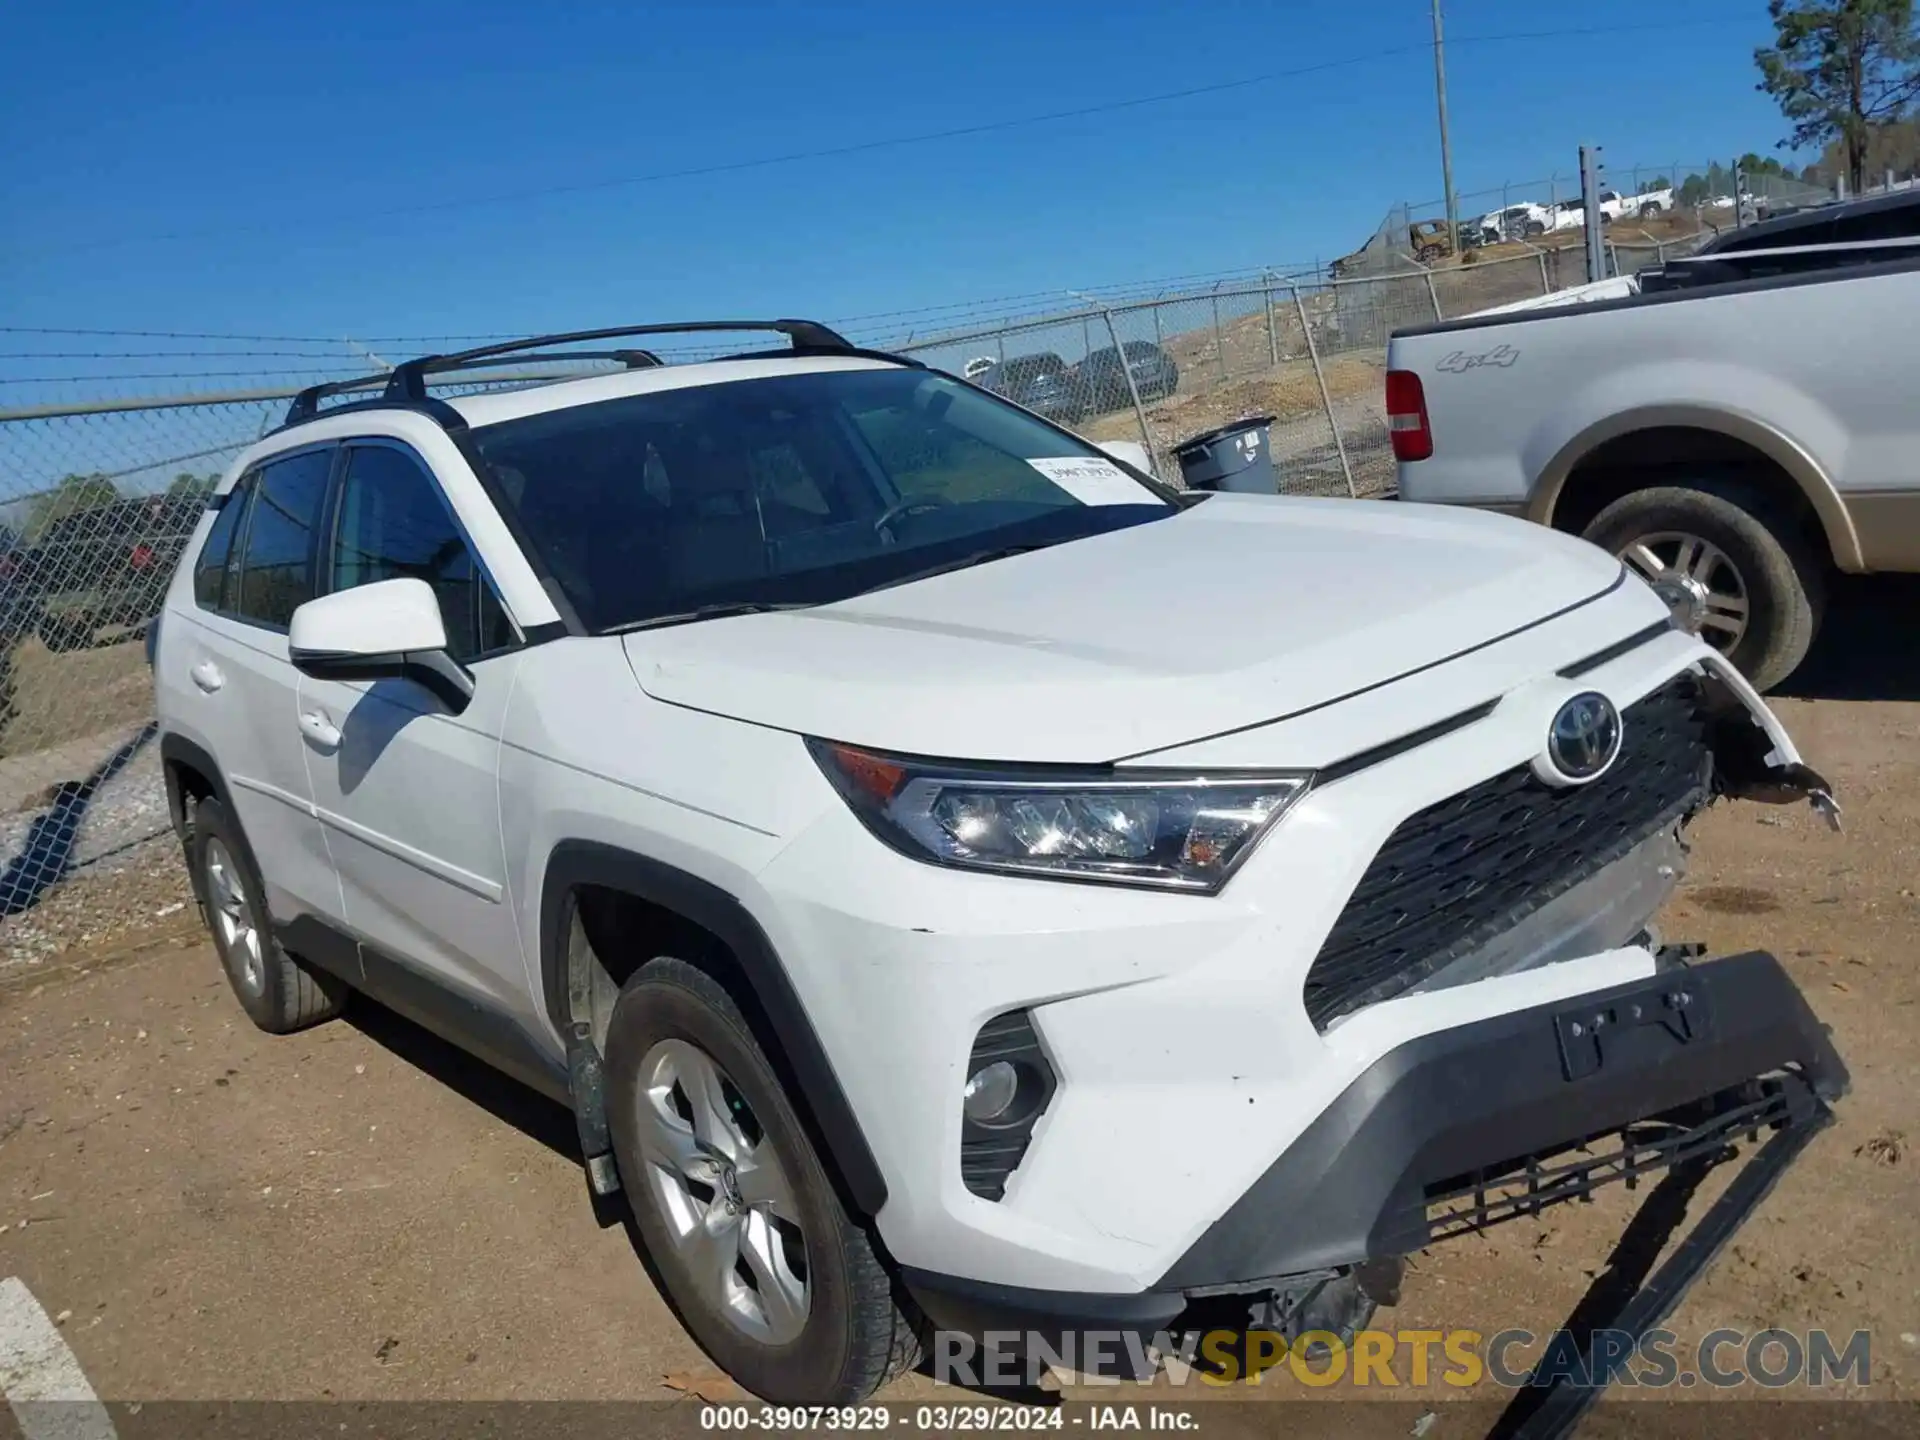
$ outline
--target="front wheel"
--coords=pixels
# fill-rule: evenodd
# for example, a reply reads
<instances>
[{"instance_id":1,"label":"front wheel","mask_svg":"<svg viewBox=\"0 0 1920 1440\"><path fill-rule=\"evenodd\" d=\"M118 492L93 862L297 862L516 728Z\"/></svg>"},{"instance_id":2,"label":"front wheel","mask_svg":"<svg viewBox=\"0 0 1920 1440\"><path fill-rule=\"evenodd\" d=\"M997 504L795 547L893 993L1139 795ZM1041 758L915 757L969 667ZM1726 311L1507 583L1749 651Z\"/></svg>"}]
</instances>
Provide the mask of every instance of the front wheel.
<instances>
[{"instance_id":1,"label":"front wheel","mask_svg":"<svg viewBox=\"0 0 1920 1440\"><path fill-rule=\"evenodd\" d=\"M775 1404L839 1406L856 1403L918 1361L919 1334L868 1231L847 1212L791 1102L732 996L704 971L679 959L661 956L644 965L624 987L610 1020L606 1045L610 1134L637 1230L680 1316L697 1341L742 1387Z\"/></svg>"},{"instance_id":2,"label":"front wheel","mask_svg":"<svg viewBox=\"0 0 1920 1440\"><path fill-rule=\"evenodd\" d=\"M1633 492L1606 507L1587 527L1584 537L1615 554L1640 575L1668 605L1676 623L1721 651L1759 689L1765 690L1785 679L1803 661L1817 630L1824 594L1825 565L1794 523L1763 492L1735 481L1703 480L1692 486L1666 485Z\"/></svg>"}]
</instances>

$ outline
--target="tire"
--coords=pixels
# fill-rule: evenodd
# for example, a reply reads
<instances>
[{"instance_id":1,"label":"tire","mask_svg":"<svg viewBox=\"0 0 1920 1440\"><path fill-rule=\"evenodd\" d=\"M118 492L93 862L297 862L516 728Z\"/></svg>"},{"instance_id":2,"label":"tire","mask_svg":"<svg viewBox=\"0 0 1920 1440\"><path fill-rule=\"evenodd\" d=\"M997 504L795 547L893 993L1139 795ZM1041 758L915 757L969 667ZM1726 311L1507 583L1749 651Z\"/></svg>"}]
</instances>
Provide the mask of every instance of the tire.
<instances>
[{"instance_id":1,"label":"tire","mask_svg":"<svg viewBox=\"0 0 1920 1440\"><path fill-rule=\"evenodd\" d=\"M1648 579L1647 551L1659 559L1682 558L1666 537L1688 537L1717 551L1732 569L1746 600L1744 627L1735 635L1721 622L1710 622L1698 632L1723 652L1757 689L1766 690L1786 679L1804 659L1817 632L1825 597L1826 562L1789 516L1762 491L1736 479L1705 478L1686 485L1664 485L1637 491L1610 504L1586 528L1584 537L1626 560L1630 566ZM1715 594L1726 588L1717 567L1709 577ZM1692 567L1696 572L1713 563L1702 551ZM1731 606L1713 605L1715 611L1731 611Z\"/></svg>"},{"instance_id":2,"label":"tire","mask_svg":"<svg viewBox=\"0 0 1920 1440\"><path fill-rule=\"evenodd\" d=\"M348 994L346 983L286 953L273 937L259 873L237 824L217 799L207 798L194 805L185 841L194 891L226 976L239 1004L258 1028L273 1034L290 1033L332 1018L341 1012Z\"/></svg>"},{"instance_id":3,"label":"tire","mask_svg":"<svg viewBox=\"0 0 1920 1440\"><path fill-rule=\"evenodd\" d=\"M683 960L663 956L646 963L626 984L611 1016L606 1047L610 1136L639 1235L679 1315L698 1343L745 1389L775 1404L844 1405L858 1402L919 1361L921 1334L910 1306L896 1300L893 1280L871 1234L846 1211L799 1117L735 1001L717 981ZM689 1097L702 1090L725 1099L700 1125L720 1143L709 1145L692 1124ZM724 1246L707 1241L713 1209L734 1201ZM714 1155L742 1158L739 1165L712 1165ZM784 1306L761 1300L763 1293L789 1296ZM791 1239L796 1229L801 1243L799 1265ZM798 1278L803 1301L791 1301Z\"/></svg>"}]
</instances>

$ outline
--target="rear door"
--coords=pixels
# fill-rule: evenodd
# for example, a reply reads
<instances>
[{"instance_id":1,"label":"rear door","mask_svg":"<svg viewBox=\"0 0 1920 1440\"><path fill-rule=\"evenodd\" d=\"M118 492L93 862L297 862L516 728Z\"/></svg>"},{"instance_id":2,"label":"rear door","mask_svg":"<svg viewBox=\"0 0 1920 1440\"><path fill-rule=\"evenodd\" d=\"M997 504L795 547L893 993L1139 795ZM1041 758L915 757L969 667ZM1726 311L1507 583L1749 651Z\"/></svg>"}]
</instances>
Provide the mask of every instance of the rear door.
<instances>
[{"instance_id":1,"label":"rear door","mask_svg":"<svg viewBox=\"0 0 1920 1440\"><path fill-rule=\"evenodd\" d=\"M267 462L236 484L196 561L194 607L170 613L168 625L181 621L181 643L164 647L168 673L155 678L167 691L169 720L211 754L222 771L238 819L262 872L269 912L281 924L307 914L337 920L341 906L339 885L314 816L297 713L298 676L289 659L287 631L293 610L315 593L316 550L336 447L324 444Z\"/></svg>"}]
</instances>

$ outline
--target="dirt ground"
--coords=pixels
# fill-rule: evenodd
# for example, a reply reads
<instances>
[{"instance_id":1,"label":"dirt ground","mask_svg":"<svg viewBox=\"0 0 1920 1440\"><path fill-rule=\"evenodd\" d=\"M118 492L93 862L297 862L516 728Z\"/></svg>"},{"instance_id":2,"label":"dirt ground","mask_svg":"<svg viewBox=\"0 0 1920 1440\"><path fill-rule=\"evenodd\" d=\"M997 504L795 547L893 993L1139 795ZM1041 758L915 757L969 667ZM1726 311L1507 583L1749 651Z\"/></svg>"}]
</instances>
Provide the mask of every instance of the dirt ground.
<instances>
[{"instance_id":1,"label":"dirt ground","mask_svg":"<svg viewBox=\"0 0 1920 1440\"><path fill-rule=\"evenodd\" d=\"M294 1038L264 1037L242 1018L206 945L175 930L105 953L78 948L0 980L0 1274L25 1280L104 1399L673 1399L694 1384L725 1387L657 1294L618 1220L597 1221L573 1154L570 1118L376 1007ZM1696 826L1694 871L1664 923L1669 937L1700 939L1718 954L1763 947L1779 955L1833 1031L1855 1081L1838 1117L1683 1304L1671 1326L1686 1340L1718 1327L1872 1332L1872 1397L1920 1399L1920 1160L1913 1098L1920 1093L1920 896L1920 586L1855 586L1829 639L1778 705L1812 762L1835 782L1848 818L1837 837L1804 810L1720 806ZM1401 1305L1378 1321L1392 1327L1552 1328L1567 1314L1637 1199L1615 1187L1592 1206L1570 1206L1417 1256ZM1416 1436L1479 1433L1450 1417L1438 1386ZM1603 1407L1591 1433L1620 1433L1623 1403ZM912 1376L893 1399L935 1395L930 1379ZM1252 1393L1279 1400L1306 1393L1284 1379ZM1409 1434L1407 1413L1380 1433Z\"/></svg>"}]
</instances>

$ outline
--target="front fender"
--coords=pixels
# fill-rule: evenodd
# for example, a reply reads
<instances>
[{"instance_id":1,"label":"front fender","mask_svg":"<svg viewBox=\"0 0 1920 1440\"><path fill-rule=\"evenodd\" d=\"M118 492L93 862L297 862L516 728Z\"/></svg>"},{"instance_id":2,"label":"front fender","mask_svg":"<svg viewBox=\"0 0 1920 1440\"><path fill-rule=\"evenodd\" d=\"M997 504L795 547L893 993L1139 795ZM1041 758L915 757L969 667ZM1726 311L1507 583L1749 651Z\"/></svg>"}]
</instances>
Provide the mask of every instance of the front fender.
<instances>
[{"instance_id":1,"label":"front fender","mask_svg":"<svg viewBox=\"0 0 1920 1440\"><path fill-rule=\"evenodd\" d=\"M1828 781L1804 762L1784 727L1752 685L1725 659L1715 654L1704 660L1708 738L1714 761L1714 790L1730 798L1772 804L1789 804L1805 800L1837 832L1841 827L1841 811Z\"/></svg>"}]
</instances>

